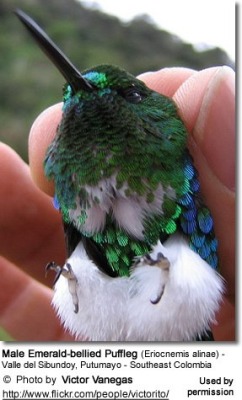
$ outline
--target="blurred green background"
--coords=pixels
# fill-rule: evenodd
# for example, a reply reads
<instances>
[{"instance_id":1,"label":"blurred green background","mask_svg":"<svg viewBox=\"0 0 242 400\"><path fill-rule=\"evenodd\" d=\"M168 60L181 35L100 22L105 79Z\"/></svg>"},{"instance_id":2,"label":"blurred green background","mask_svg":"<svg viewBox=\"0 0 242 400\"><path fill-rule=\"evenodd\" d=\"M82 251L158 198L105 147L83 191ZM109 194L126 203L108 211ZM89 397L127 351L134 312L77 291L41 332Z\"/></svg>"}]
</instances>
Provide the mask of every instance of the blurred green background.
<instances>
[{"instance_id":1,"label":"blurred green background","mask_svg":"<svg viewBox=\"0 0 242 400\"><path fill-rule=\"evenodd\" d=\"M181 66L190 67L198 70L215 65L228 65L233 67L233 63L224 51L218 48L210 49L200 52L195 51L192 45L181 41L178 37L156 27L147 15L137 17L128 23L123 23L115 17L109 16L95 9L85 8L80 2L73 0L0 0L0 140L10 145L27 161L27 143L29 130L33 121L41 111L52 104L61 101L63 81L62 77L43 54L25 31L13 12L16 7L21 8L35 19L67 55L80 70L101 63L110 63L119 65L135 75L147 71L159 69L163 67ZM7 339L0 331L0 338Z\"/></svg>"},{"instance_id":2,"label":"blurred green background","mask_svg":"<svg viewBox=\"0 0 242 400\"><path fill-rule=\"evenodd\" d=\"M154 70L169 66L183 66L198 69L216 65L233 65L224 51L218 48L208 50L200 52L195 51L192 45L183 42L177 37L157 28L152 23L148 16L141 16L126 24L120 22L117 18L106 15L97 10L84 8L80 2L72 0L1 0L0 7L0 139L15 148L19 154L27 161L27 139L30 127L34 119L43 109L56 102L60 101L62 94L63 78L31 39L13 13L16 7L21 8L32 16L48 33L80 70L101 63L111 63L119 65L135 75L145 71Z\"/></svg>"}]
</instances>

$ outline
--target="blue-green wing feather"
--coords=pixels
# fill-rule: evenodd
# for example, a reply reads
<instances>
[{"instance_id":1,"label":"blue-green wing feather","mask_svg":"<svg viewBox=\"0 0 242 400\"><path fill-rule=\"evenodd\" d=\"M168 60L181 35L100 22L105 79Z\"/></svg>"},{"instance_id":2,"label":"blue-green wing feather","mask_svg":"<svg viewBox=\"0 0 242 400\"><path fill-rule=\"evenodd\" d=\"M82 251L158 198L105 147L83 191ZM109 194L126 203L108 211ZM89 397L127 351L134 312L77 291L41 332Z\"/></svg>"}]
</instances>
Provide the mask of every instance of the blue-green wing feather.
<instances>
[{"instance_id":1,"label":"blue-green wing feather","mask_svg":"<svg viewBox=\"0 0 242 400\"><path fill-rule=\"evenodd\" d=\"M214 231L213 219L209 210L201 201L200 186L198 179L198 175L193 163L191 156L188 153L185 158L184 171L185 176L189 184L186 191L184 193L177 201L182 210L180 217L180 225L182 232L189 237L190 247L215 269L218 265L217 249L218 243Z\"/></svg>"}]
</instances>

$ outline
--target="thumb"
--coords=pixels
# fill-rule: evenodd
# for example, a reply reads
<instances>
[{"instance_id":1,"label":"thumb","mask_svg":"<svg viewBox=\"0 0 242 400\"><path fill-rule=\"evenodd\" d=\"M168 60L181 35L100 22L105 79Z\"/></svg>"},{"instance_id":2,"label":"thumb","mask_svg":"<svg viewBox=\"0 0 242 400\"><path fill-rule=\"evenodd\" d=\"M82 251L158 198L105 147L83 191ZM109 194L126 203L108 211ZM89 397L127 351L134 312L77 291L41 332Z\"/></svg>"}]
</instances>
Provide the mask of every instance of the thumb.
<instances>
[{"instance_id":1,"label":"thumb","mask_svg":"<svg viewBox=\"0 0 242 400\"><path fill-rule=\"evenodd\" d=\"M41 113L34 122L31 128L29 138L29 163L31 174L34 180L38 187L51 196L55 195L54 194L54 185L53 181L48 181L45 176L44 171L43 164L47 149L50 144L54 138L56 134L57 128L60 122L62 114L62 103L59 103L50 107Z\"/></svg>"}]
</instances>

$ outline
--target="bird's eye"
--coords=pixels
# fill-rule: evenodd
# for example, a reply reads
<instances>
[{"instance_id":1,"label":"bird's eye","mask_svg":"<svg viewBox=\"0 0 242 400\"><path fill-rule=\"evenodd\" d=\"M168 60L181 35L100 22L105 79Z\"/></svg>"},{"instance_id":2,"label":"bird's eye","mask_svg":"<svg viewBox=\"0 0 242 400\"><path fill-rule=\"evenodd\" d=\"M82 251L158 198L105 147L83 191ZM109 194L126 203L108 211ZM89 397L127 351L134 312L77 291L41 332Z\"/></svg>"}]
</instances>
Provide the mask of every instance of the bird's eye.
<instances>
[{"instance_id":1,"label":"bird's eye","mask_svg":"<svg viewBox=\"0 0 242 400\"><path fill-rule=\"evenodd\" d=\"M126 94L126 100L133 103L137 104L138 103L142 100L142 98L141 94L137 91L132 91L134 92L130 92L127 96Z\"/></svg>"},{"instance_id":2,"label":"bird's eye","mask_svg":"<svg viewBox=\"0 0 242 400\"><path fill-rule=\"evenodd\" d=\"M124 89L120 91L120 93L125 100L131 103L137 104L138 103L142 101L143 97L142 95L137 88L133 87L129 87L129 88Z\"/></svg>"}]
</instances>

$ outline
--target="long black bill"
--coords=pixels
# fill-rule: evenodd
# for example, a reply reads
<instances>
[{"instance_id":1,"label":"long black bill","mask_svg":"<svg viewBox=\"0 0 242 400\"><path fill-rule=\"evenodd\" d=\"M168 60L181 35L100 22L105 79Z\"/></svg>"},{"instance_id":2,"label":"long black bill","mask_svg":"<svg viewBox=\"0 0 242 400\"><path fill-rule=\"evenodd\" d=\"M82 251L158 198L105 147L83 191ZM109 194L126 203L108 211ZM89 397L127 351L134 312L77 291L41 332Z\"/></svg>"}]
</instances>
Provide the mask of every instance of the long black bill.
<instances>
[{"instance_id":1,"label":"long black bill","mask_svg":"<svg viewBox=\"0 0 242 400\"><path fill-rule=\"evenodd\" d=\"M80 90L91 91L95 88L82 76L82 75L77 69L64 54L38 25L36 22L21 10L17 9L15 13L26 28L30 33L37 43L42 50L55 65L59 70L66 80L71 86L75 93Z\"/></svg>"}]
</instances>

